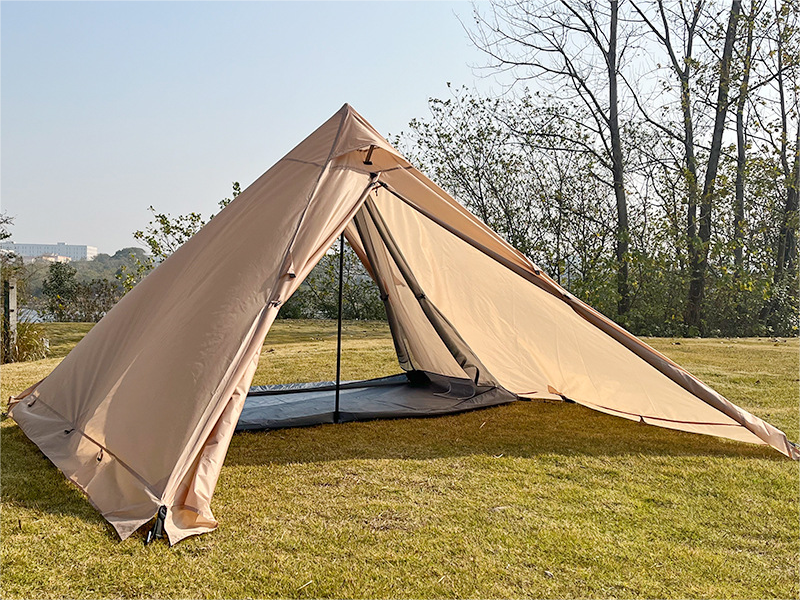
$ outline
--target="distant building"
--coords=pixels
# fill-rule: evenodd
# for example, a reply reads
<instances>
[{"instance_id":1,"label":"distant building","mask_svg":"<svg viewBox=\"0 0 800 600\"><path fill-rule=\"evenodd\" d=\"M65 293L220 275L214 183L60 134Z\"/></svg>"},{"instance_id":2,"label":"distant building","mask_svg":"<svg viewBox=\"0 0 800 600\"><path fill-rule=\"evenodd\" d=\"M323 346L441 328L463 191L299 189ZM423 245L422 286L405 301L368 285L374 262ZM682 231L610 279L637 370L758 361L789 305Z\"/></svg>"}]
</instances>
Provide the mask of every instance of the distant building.
<instances>
[{"instance_id":1,"label":"distant building","mask_svg":"<svg viewBox=\"0 0 800 600\"><path fill-rule=\"evenodd\" d=\"M55 244L21 244L13 242L4 242L0 244L0 248L13 252L25 258L31 258L52 255L69 258L71 260L90 260L96 257L98 252L96 247L84 245L69 245L62 242Z\"/></svg>"},{"instance_id":2,"label":"distant building","mask_svg":"<svg viewBox=\"0 0 800 600\"><path fill-rule=\"evenodd\" d=\"M45 254L40 256L34 257L23 257L23 261L26 263L66 263L72 260L70 257L54 254Z\"/></svg>"}]
</instances>

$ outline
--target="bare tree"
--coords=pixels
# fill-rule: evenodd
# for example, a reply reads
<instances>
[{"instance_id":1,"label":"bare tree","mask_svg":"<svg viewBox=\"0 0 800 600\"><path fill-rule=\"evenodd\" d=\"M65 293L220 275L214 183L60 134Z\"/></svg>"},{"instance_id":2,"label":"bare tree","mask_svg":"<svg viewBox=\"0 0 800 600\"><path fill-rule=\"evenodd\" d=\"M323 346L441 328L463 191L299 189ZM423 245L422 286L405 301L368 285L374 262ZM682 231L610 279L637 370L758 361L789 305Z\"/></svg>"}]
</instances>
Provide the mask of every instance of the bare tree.
<instances>
[{"instance_id":1,"label":"bare tree","mask_svg":"<svg viewBox=\"0 0 800 600\"><path fill-rule=\"evenodd\" d=\"M782 280L786 272L793 272L797 264L798 195L800 189L800 81L800 46L798 22L800 18L800 4L795 0L775 0L762 37L763 48L754 57L753 69L758 69L761 79L757 86L765 88L756 98L751 94L747 99L758 129L751 137L760 145L762 155L773 155L777 157L779 175L783 189L783 198L774 220L777 230L773 256L773 280L776 284Z\"/></svg>"},{"instance_id":2,"label":"bare tree","mask_svg":"<svg viewBox=\"0 0 800 600\"><path fill-rule=\"evenodd\" d=\"M717 174L722 151L722 141L729 105L730 69L739 16L741 11L741 0L732 0L725 37L722 56L719 62L719 74L713 133L706 168L700 207L699 229L700 247L700 260L693 265L687 309L687 325L696 327L702 332L704 328L702 314L711 237L713 207Z\"/></svg>"},{"instance_id":3,"label":"bare tree","mask_svg":"<svg viewBox=\"0 0 800 600\"><path fill-rule=\"evenodd\" d=\"M629 19L620 18L620 0L611 0L607 6L588 0L558 0L532 5L526 1L492 1L490 13L485 15L476 9L474 14L476 29L468 33L473 43L490 57L490 68L513 72L518 82L535 78L547 82L560 97L568 96L584 107L589 120L581 124L598 142L599 146L592 150L598 161L611 175L608 183L613 190L616 208L617 313L621 316L627 313L630 307L629 262L630 236L622 134L620 129L618 83L621 68L634 38Z\"/></svg>"},{"instance_id":4,"label":"bare tree","mask_svg":"<svg viewBox=\"0 0 800 600\"><path fill-rule=\"evenodd\" d=\"M656 120L638 99L637 104L649 122L663 132L680 141L683 145L688 205L686 226L689 252L690 281L685 319L687 326L703 331L702 311L712 227L712 213L717 173L722 152L722 138L729 106L730 67L741 4L741 0L733 0L725 33L722 55L718 62L717 98L714 107L713 128L702 189L700 188L697 152L698 144L695 127L693 79L699 68L699 62L696 56L696 45L701 39L700 23L707 0L697 0L689 5L682 0L667 7L663 0L657 0L654 7L633 3L634 9L667 54L671 70L679 84L679 98L682 116L682 132Z\"/></svg>"},{"instance_id":5,"label":"bare tree","mask_svg":"<svg viewBox=\"0 0 800 600\"><path fill-rule=\"evenodd\" d=\"M743 52L739 53L738 60L741 71L736 108L736 140L737 154L734 211L734 262L738 276L743 272L744 262L745 204L744 192L745 188L745 174L747 163L747 148L745 110L749 93L750 76L752 69L754 31L756 24L756 20L765 3L758 0L753 0L745 21L745 40Z\"/></svg>"},{"instance_id":6,"label":"bare tree","mask_svg":"<svg viewBox=\"0 0 800 600\"><path fill-rule=\"evenodd\" d=\"M775 40L776 49L773 65L779 100L779 141L775 145L778 149L785 180L786 198L781 217L778 244L776 251L775 282L781 281L784 271L794 270L797 260L798 195L800 194L800 102L798 84L798 76L800 53L798 49L798 3L789 1L775 4ZM790 129L790 120L794 122L795 132L793 137ZM792 148L792 136L795 140Z\"/></svg>"}]
</instances>

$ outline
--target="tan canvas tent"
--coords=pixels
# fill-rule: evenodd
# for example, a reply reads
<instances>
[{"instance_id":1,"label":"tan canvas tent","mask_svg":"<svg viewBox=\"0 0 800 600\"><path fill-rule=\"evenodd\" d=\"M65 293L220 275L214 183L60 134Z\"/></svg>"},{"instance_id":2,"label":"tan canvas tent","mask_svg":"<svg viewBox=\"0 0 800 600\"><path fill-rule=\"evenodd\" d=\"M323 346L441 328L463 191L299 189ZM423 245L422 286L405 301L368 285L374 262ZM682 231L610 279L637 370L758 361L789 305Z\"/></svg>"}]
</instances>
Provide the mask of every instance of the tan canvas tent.
<instances>
[{"instance_id":1,"label":"tan canvas tent","mask_svg":"<svg viewBox=\"0 0 800 600\"><path fill-rule=\"evenodd\" d=\"M568 293L417 170L347 105L257 180L197 234L142 281L105 316L49 376L13 399L11 415L31 440L83 491L123 539L165 509L164 527L171 543L217 527L209 503L255 370L263 341L278 311L343 230L372 275L384 299L401 368L445 382L447 393L418 396L432 407L447 396L459 398L459 409L527 398L567 398L596 410L654 425L767 445L796 460L800 453L781 431L734 405L680 367Z\"/></svg>"}]
</instances>

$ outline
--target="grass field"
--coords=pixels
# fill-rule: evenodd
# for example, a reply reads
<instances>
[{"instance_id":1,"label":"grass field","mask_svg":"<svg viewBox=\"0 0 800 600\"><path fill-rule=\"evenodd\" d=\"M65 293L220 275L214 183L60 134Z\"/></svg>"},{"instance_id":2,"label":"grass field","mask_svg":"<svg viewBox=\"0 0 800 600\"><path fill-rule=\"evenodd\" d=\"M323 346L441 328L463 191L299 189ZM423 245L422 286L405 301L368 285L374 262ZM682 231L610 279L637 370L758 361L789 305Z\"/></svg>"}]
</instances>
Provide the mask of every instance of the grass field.
<instances>
[{"instance_id":1,"label":"grass field","mask_svg":"<svg viewBox=\"0 0 800 600\"><path fill-rule=\"evenodd\" d=\"M235 435L212 503L220 529L169 548L161 542L144 548L141 532L124 543L5 414L7 398L49 373L90 327L82 324L48 324L53 356L38 362L3 366L2 373L2 567L0 593L5 598L108 597L218 598L241 597L611 597L797 598L800 556L798 466L771 449L649 427L597 413L574 404L525 402L443 418L373 422ZM737 403L798 439L798 342L761 340L655 340L651 343ZM255 384L330 379L334 376L335 327L333 323L278 321L266 341ZM371 377L398 372L388 331L382 323L347 323L343 378Z\"/></svg>"}]
</instances>

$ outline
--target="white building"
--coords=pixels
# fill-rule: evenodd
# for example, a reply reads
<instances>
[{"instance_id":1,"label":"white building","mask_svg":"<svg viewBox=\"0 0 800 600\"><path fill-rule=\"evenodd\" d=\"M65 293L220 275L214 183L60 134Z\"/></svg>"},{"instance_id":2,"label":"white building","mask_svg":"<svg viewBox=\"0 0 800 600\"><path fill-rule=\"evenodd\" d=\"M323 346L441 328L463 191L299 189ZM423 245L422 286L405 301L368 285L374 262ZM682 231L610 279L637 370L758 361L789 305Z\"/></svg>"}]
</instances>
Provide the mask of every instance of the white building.
<instances>
[{"instance_id":1,"label":"white building","mask_svg":"<svg viewBox=\"0 0 800 600\"><path fill-rule=\"evenodd\" d=\"M98 252L96 247L84 245L69 245L62 242L55 244L23 244L12 242L4 242L0 244L0 248L11 251L25 258L39 257L46 255L55 255L68 258L72 260L90 260L96 257Z\"/></svg>"},{"instance_id":2,"label":"white building","mask_svg":"<svg viewBox=\"0 0 800 600\"><path fill-rule=\"evenodd\" d=\"M53 254L46 254L41 256L29 258L30 257L23 257L23 262L28 263L64 263L71 262L70 257Z\"/></svg>"}]
</instances>

